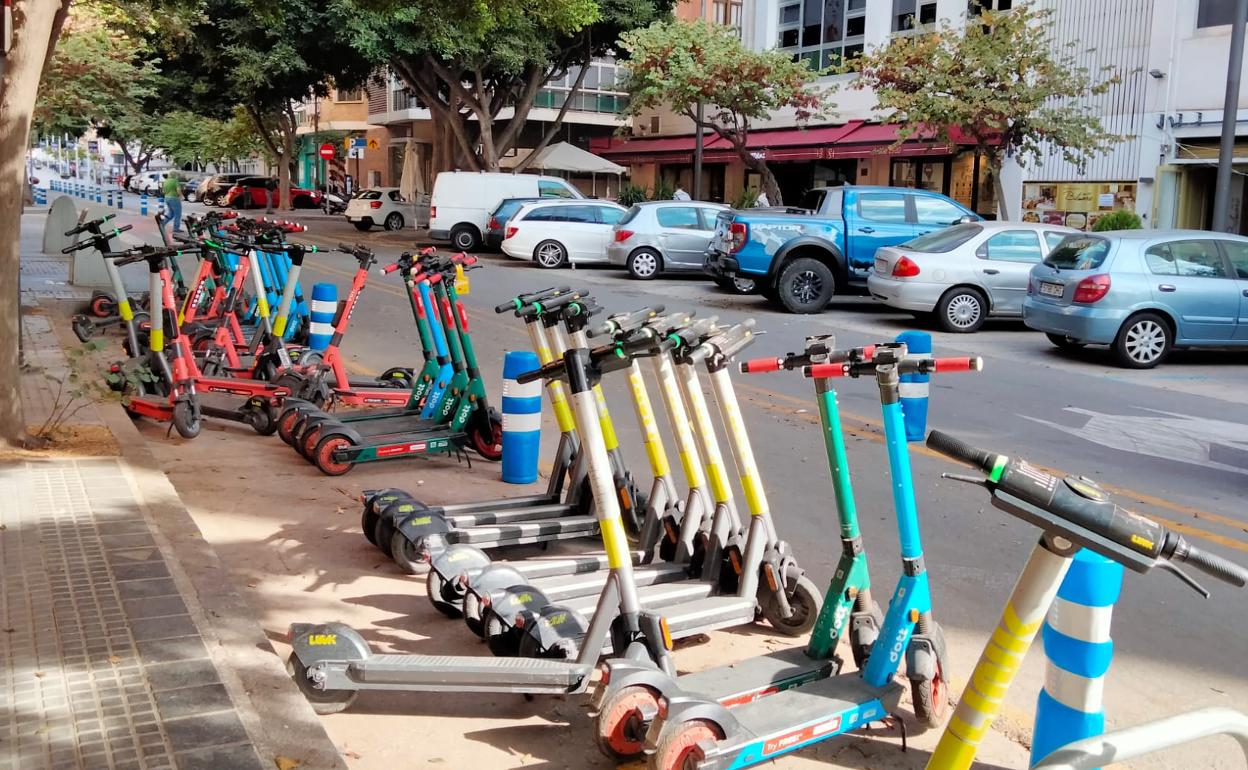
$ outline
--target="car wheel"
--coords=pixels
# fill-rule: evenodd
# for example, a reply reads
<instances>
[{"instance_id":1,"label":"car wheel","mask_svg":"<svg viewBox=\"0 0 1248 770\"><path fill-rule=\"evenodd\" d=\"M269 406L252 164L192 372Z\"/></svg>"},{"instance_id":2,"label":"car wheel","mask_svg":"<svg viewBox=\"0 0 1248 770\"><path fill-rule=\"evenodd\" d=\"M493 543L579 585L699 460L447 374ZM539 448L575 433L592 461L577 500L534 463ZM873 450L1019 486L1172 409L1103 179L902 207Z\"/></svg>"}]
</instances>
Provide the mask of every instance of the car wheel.
<instances>
[{"instance_id":1,"label":"car wheel","mask_svg":"<svg viewBox=\"0 0 1248 770\"><path fill-rule=\"evenodd\" d=\"M944 331L956 333L969 333L977 331L983 324L987 314L987 302L983 295L975 289L966 287L958 287L948 291L939 301L937 307L937 318L940 326Z\"/></svg>"},{"instance_id":2,"label":"car wheel","mask_svg":"<svg viewBox=\"0 0 1248 770\"><path fill-rule=\"evenodd\" d=\"M814 258L802 257L793 260L785 265L781 271L777 285L777 294L779 302L788 312L806 314L821 312L831 299L835 291L835 281L831 269L824 263Z\"/></svg>"},{"instance_id":3,"label":"car wheel","mask_svg":"<svg viewBox=\"0 0 1248 770\"><path fill-rule=\"evenodd\" d=\"M188 202L193 203L198 201L198 197L196 193L187 193L184 199Z\"/></svg>"},{"instance_id":4,"label":"car wheel","mask_svg":"<svg viewBox=\"0 0 1248 770\"><path fill-rule=\"evenodd\" d=\"M1135 369L1147 369L1156 366L1168 355L1172 345L1172 333L1169 325L1165 319L1155 313L1142 313L1128 319L1121 328L1113 344L1113 349L1118 362L1123 366Z\"/></svg>"},{"instance_id":5,"label":"car wheel","mask_svg":"<svg viewBox=\"0 0 1248 770\"><path fill-rule=\"evenodd\" d=\"M662 259L658 252L647 248L642 248L634 251L628 258L626 265L631 277L638 280L650 280L654 278L662 271Z\"/></svg>"},{"instance_id":6,"label":"car wheel","mask_svg":"<svg viewBox=\"0 0 1248 770\"><path fill-rule=\"evenodd\" d=\"M1046 336L1051 343L1058 348L1064 350L1075 350L1085 347L1086 343L1076 340L1064 335L1051 333L1046 333Z\"/></svg>"},{"instance_id":7,"label":"car wheel","mask_svg":"<svg viewBox=\"0 0 1248 770\"><path fill-rule=\"evenodd\" d=\"M475 228L465 225L461 225L454 228L451 232L450 238L453 246L457 249L464 252L469 252L477 250L480 245L480 238Z\"/></svg>"},{"instance_id":8,"label":"car wheel","mask_svg":"<svg viewBox=\"0 0 1248 770\"><path fill-rule=\"evenodd\" d=\"M357 230L366 232L371 229L372 223L368 220L363 220L352 223Z\"/></svg>"},{"instance_id":9,"label":"car wheel","mask_svg":"<svg viewBox=\"0 0 1248 770\"><path fill-rule=\"evenodd\" d=\"M562 267L567 263L567 252L563 245L553 240L541 242L534 250L534 261L539 267L550 269Z\"/></svg>"},{"instance_id":10,"label":"car wheel","mask_svg":"<svg viewBox=\"0 0 1248 770\"><path fill-rule=\"evenodd\" d=\"M397 212L393 212L388 215L384 221L384 226L386 230L391 231L401 230L404 225L404 220L402 215Z\"/></svg>"}]
</instances>

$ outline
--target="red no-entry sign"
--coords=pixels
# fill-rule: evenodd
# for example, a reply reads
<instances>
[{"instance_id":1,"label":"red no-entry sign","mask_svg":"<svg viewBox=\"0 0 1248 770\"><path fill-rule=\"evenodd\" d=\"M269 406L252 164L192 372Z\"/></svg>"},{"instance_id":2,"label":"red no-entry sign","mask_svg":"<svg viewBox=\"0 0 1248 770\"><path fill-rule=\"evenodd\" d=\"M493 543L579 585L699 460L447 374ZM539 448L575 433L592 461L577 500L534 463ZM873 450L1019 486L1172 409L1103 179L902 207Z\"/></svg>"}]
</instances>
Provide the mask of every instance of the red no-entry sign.
<instances>
[{"instance_id":1,"label":"red no-entry sign","mask_svg":"<svg viewBox=\"0 0 1248 770\"><path fill-rule=\"evenodd\" d=\"M319 148L319 153L320 157L327 160L335 157L335 145L327 143L321 145Z\"/></svg>"}]
</instances>

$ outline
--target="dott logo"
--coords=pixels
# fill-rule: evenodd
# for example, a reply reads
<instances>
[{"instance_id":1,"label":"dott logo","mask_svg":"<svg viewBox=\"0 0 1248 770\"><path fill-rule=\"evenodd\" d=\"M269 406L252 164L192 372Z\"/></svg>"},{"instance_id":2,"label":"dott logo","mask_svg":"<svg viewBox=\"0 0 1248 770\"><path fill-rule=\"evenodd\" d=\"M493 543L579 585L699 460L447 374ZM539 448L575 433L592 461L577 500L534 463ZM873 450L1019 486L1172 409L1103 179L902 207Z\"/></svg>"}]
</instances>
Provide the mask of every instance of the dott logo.
<instances>
[{"instance_id":1,"label":"dott logo","mask_svg":"<svg viewBox=\"0 0 1248 770\"><path fill-rule=\"evenodd\" d=\"M311 646L332 646L337 644L337 639L336 634L311 634L307 640L307 644Z\"/></svg>"},{"instance_id":2,"label":"dott logo","mask_svg":"<svg viewBox=\"0 0 1248 770\"><path fill-rule=\"evenodd\" d=\"M896 663L899 661L901 652L905 644L907 636L907 630L903 628L899 631L889 654L889 658L891 662Z\"/></svg>"}]
</instances>

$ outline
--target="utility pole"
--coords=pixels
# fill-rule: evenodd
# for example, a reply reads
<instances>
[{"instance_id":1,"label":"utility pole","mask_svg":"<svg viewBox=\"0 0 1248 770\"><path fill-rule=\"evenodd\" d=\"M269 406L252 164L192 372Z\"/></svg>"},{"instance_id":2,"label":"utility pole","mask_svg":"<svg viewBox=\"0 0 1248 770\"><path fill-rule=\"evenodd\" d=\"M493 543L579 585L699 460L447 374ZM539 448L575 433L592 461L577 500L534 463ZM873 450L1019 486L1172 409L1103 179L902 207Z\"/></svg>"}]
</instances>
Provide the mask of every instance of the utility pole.
<instances>
[{"instance_id":1,"label":"utility pole","mask_svg":"<svg viewBox=\"0 0 1248 770\"><path fill-rule=\"evenodd\" d=\"M704 137L702 125L704 118L704 104L700 99L696 105L695 134L695 143L693 163L693 183L692 196L693 200L703 200L703 178ZM700 0L699 13L699 18L705 20L706 0Z\"/></svg>"},{"instance_id":2,"label":"utility pole","mask_svg":"<svg viewBox=\"0 0 1248 770\"><path fill-rule=\"evenodd\" d=\"M1216 183L1212 230L1225 233L1230 228L1230 206L1233 156L1234 151L1245 35L1245 27L1248 23L1248 0L1237 0L1232 30L1222 122L1222 129Z\"/></svg>"}]
</instances>

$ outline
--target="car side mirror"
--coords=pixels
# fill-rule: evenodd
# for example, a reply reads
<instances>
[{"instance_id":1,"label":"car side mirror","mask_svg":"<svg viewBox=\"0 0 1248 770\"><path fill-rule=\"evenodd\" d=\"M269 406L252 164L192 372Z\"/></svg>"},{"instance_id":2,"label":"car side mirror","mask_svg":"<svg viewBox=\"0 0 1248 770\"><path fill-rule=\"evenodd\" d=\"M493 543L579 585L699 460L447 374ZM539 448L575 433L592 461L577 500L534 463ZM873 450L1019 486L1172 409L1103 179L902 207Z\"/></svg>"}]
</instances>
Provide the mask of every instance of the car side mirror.
<instances>
[{"instance_id":1,"label":"car side mirror","mask_svg":"<svg viewBox=\"0 0 1248 770\"><path fill-rule=\"evenodd\" d=\"M956 220L953 224L970 224L979 221L977 217L970 215L964 215Z\"/></svg>"}]
</instances>

